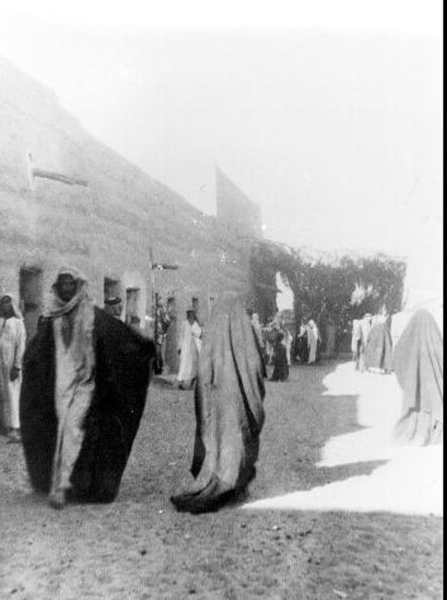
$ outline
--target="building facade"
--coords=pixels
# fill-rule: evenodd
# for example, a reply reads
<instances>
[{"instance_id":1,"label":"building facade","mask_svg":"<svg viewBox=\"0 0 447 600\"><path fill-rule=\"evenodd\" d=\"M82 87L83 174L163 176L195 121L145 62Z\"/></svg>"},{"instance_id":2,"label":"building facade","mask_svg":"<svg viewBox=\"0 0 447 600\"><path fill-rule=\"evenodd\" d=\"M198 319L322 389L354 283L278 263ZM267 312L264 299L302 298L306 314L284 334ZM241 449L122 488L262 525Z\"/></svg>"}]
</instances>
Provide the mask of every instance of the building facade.
<instances>
[{"instance_id":1,"label":"building facade","mask_svg":"<svg viewBox=\"0 0 447 600\"><path fill-rule=\"evenodd\" d=\"M57 271L63 265L74 265L87 275L91 293L100 307L106 297L118 295L123 299L125 321L137 315L143 328L146 315L151 316L156 295L169 307L172 319L167 342L167 363L174 372L177 367L177 336L187 308L194 307L201 322L206 325L214 302L223 291L230 290L247 295L252 293L249 258L251 241L245 236L255 222L260 224L258 210L253 203L251 214L246 198L231 181L218 171L216 183L219 210L217 218L205 215L168 187L155 180L96 140L62 107L51 92L6 61L0 59L0 75L2 83L0 100L0 293L13 293L20 300L29 338L34 333ZM239 204L244 208L245 230L238 221L232 225L231 214Z\"/></svg>"}]
</instances>

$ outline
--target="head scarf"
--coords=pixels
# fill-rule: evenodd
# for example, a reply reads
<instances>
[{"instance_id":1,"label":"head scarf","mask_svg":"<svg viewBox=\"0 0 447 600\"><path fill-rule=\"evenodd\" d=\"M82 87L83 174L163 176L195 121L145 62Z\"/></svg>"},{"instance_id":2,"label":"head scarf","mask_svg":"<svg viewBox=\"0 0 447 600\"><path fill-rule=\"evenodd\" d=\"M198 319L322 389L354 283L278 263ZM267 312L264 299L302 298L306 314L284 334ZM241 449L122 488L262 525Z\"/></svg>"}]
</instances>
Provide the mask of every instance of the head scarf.
<instances>
[{"instance_id":1,"label":"head scarf","mask_svg":"<svg viewBox=\"0 0 447 600\"><path fill-rule=\"evenodd\" d=\"M50 317L58 317L69 313L83 300L87 299L91 301L90 297L88 296L87 289L88 286L87 279L81 271L75 267L68 266L60 268L57 274L56 279L52 286L52 297L49 305L45 311L45 316ZM77 285L76 293L70 301L65 302L59 298L57 291L57 283L60 276L69 274L75 281Z\"/></svg>"},{"instance_id":2,"label":"head scarf","mask_svg":"<svg viewBox=\"0 0 447 600\"><path fill-rule=\"evenodd\" d=\"M14 317L18 318L19 319L23 319L23 316L19 308L16 300L14 296L10 293L6 293L1 296L0 301L4 299L3 298L7 297L11 299L11 303Z\"/></svg>"}]
</instances>

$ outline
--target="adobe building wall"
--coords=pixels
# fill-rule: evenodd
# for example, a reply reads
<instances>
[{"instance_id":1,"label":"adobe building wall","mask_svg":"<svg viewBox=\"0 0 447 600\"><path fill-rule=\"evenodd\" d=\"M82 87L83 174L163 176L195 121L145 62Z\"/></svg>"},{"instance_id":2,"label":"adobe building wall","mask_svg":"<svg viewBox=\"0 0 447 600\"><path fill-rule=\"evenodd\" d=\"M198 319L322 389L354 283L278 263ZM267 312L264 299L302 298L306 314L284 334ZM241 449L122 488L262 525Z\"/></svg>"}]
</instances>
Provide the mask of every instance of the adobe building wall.
<instances>
[{"instance_id":1,"label":"adobe building wall","mask_svg":"<svg viewBox=\"0 0 447 600\"><path fill-rule=\"evenodd\" d=\"M125 295L127 289L138 289L137 313L143 326L145 314L151 314L151 302L155 292L173 304L174 320L168 344L169 361L172 371L177 367L176 338L179 325L188 306L196 299L200 321L206 325L213 300L226 289L250 295L251 287L248 242L225 234L216 219L202 214L172 190L149 176L90 136L72 116L60 106L55 96L44 87L19 71L8 62L0 59L0 75L3 92L0 96L0 122L2 143L0 147L0 293L10 292L27 304L27 325L31 335L59 267L66 264L76 266L88 277L91 293L99 306L103 304L105 279L115 281ZM86 181L88 186L72 185L45 178L35 178L31 188L28 158L30 152L38 168ZM176 265L178 270L152 270L151 257L155 264ZM227 203L233 207L238 195L235 191L236 199L227 194ZM30 284L29 273L38 273L37 279ZM227 225L231 210L226 212Z\"/></svg>"}]
</instances>

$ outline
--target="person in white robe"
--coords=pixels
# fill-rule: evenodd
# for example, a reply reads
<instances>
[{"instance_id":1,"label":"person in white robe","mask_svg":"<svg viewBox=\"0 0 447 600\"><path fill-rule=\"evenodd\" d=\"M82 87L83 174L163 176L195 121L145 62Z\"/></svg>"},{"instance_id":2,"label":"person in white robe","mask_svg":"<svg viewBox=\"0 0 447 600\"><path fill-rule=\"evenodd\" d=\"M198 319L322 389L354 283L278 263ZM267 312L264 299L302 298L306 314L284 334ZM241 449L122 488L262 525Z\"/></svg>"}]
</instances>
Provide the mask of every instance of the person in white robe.
<instances>
[{"instance_id":1,"label":"person in white robe","mask_svg":"<svg viewBox=\"0 0 447 600\"><path fill-rule=\"evenodd\" d=\"M177 377L180 389L187 389L191 388L197 378L199 355L201 348L202 329L198 321L194 310L191 309L186 311L186 317L181 326L180 336L178 344L178 352L180 356L180 362L179 371Z\"/></svg>"},{"instance_id":2,"label":"person in white robe","mask_svg":"<svg viewBox=\"0 0 447 600\"><path fill-rule=\"evenodd\" d=\"M367 370L366 365L365 357L366 349L368 343L373 321L372 315L370 313L366 313L363 318L359 323L359 334L360 336L358 348L358 355L356 368L359 372L363 373Z\"/></svg>"},{"instance_id":3,"label":"person in white robe","mask_svg":"<svg viewBox=\"0 0 447 600\"><path fill-rule=\"evenodd\" d=\"M53 477L50 494L50 503L56 508L62 507L66 501L66 495L71 486L70 478L84 439L83 425L94 391L95 358L93 337L94 315L94 304L87 292L87 281L84 275L74 267L67 267L59 270L56 281L52 288L53 293L51 305L46 309L46 316L52 317L55 345L56 380L55 385L55 404L58 423L58 430L53 469Z\"/></svg>"},{"instance_id":4,"label":"person in white robe","mask_svg":"<svg viewBox=\"0 0 447 600\"><path fill-rule=\"evenodd\" d=\"M284 341L286 348L286 352L287 364L290 368L291 364L291 353L292 347L293 337L290 331L284 326L282 326L282 330L284 334Z\"/></svg>"},{"instance_id":5,"label":"person in white robe","mask_svg":"<svg viewBox=\"0 0 447 600\"><path fill-rule=\"evenodd\" d=\"M22 316L11 294L6 294L0 300L0 424L11 442L21 442L20 431L19 404L20 390L22 377L21 376L22 361L25 348L26 334Z\"/></svg>"},{"instance_id":6,"label":"person in white robe","mask_svg":"<svg viewBox=\"0 0 447 600\"><path fill-rule=\"evenodd\" d=\"M307 327L308 342L309 354L308 360L308 364L315 364L317 360L317 355L318 343L320 339L320 336L318 328L314 320L310 320Z\"/></svg>"}]
</instances>

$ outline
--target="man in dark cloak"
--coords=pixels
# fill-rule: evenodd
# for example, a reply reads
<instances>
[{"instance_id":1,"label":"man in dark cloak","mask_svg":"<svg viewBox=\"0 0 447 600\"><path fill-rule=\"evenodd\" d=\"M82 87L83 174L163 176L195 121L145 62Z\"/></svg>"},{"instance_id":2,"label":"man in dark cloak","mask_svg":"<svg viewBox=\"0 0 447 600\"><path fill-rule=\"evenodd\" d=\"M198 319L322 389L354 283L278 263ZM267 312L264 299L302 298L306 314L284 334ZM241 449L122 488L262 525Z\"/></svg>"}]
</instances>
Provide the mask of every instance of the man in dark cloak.
<instances>
[{"instance_id":1,"label":"man in dark cloak","mask_svg":"<svg viewBox=\"0 0 447 600\"><path fill-rule=\"evenodd\" d=\"M191 471L195 481L190 490L171 499L177 510L198 513L216 510L227 501L235 498L245 491L250 481L254 478L259 449L259 440L265 417L263 405L265 368L260 347L242 299L232 294L226 294L216 303L200 356L198 379L195 392L196 433L193 459Z\"/></svg>"},{"instance_id":2,"label":"man in dark cloak","mask_svg":"<svg viewBox=\"0 0 447 600\"><path fill-rule=\"evenodd\" d=\"M120 483L144 409L150 374L150 359L155 354L152 342L135 333L127 326L94 305L87 292L87 281L79 270L68 267L60 270L53 288L52 302L39 322L38 331L25 352L20 403L20 414L25 457L32 486L35 491L49 493L51 505L60 509L68 501L110 502L117 496Z\"/></svg>"},{"instance_id":3,"label":"man in dark cloak","mask_svg":"<svg viewBox=\"0 0 447 600\"><path fill-rule=\"evenodd\" d=\"M403 402L401 416L395 427L394 434L394 440L402 444L425 445L443 442L443 341L441 332L435 320L428 310L420 309L411 318L396 345L394 356L394 368L399 384L403 391Z\"/></svg>"}]
</instances>

